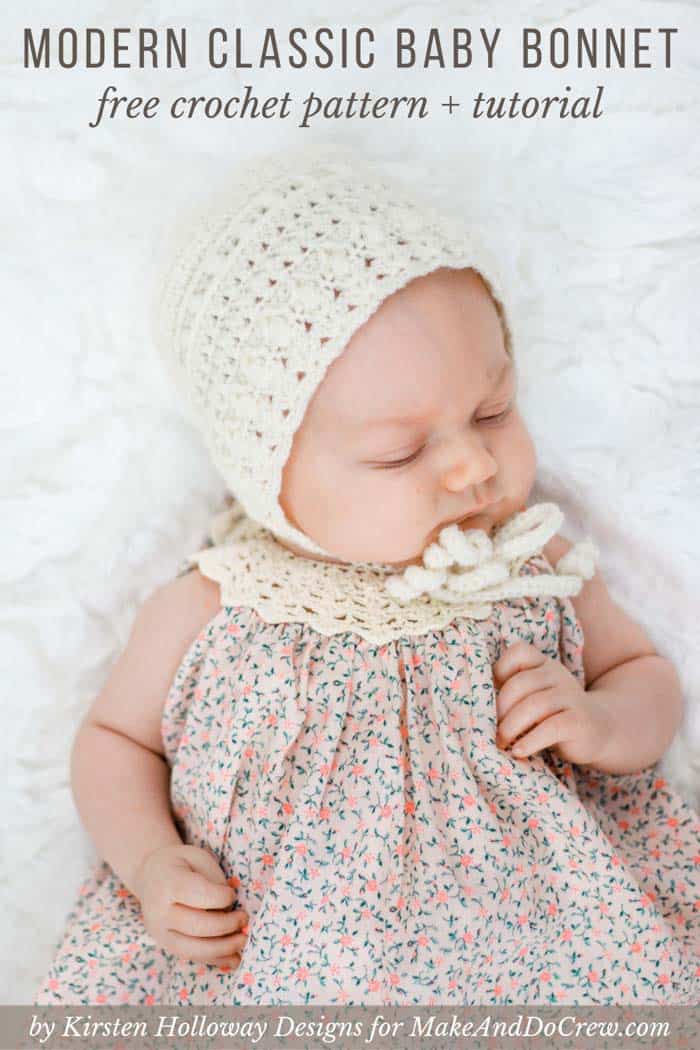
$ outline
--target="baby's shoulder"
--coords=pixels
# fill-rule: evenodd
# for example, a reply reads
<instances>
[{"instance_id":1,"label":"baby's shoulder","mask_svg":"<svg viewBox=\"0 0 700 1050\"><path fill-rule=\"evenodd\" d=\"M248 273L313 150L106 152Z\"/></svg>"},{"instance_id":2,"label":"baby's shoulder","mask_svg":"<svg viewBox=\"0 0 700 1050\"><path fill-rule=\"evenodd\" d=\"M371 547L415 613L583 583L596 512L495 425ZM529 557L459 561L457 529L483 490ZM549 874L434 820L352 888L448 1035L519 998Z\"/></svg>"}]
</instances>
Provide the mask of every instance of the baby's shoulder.
<instances>
[{"instance_id":1,"label":"baby's shoulder","mask_svg":"<svg viewBox=\"0 0 700 1050\"><path fill-rule=\"evenodd\" d=\"M146 604L149 608L150 618L161 623L164 634L172 638L193 639L211 619L215 617L221 607L219 584L204 575L195 567L190 571L175 578L158 587L147 600Z\"/></svg>"},{"instance_id":2,"label":"baby's shoulder","mask_svg":"<svg viewBox=\"0 0 700 1050\"><path fill-rule=\"evenodd\" d=\"M203 577L197 570L169 581L155 589L138 608L126 646L116 661L103 687L90 708L87 719L126 735L158 754L162 754L161 721L164 701L184 655L207 623L214 618L220 608L218 585Z\"/></svg>"}]
</instances>

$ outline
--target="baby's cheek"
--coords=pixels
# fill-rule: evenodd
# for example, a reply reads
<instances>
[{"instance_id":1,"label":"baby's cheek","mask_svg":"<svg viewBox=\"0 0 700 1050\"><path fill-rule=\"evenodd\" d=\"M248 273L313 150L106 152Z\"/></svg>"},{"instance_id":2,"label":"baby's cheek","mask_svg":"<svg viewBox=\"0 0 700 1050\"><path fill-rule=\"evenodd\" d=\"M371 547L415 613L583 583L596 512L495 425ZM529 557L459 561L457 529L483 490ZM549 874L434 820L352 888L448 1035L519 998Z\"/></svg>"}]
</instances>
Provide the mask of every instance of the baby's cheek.
<instances>
[{"instance_id":1,"label":"baby's cheek","mask_svg":"<svg viewBox=\"0 0 700 1050\"><path fill-rule=\"evenodd\" d=\"M518 415L511 430L502 434L498 458L506 477L513 487L513 491L509 494L516 498L520 497L526 500L535 478L537 462L534 442L522 418Z\"/></svg>"}]
</instances>

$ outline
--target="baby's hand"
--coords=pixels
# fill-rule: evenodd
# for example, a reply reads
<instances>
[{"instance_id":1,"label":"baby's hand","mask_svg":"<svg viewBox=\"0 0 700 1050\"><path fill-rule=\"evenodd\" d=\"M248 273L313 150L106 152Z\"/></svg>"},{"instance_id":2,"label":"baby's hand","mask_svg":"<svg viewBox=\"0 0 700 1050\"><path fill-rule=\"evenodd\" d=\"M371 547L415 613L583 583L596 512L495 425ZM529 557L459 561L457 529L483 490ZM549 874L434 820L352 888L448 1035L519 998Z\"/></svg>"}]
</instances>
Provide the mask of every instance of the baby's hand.
<instances>
[{"instance_id":1,"label":"baby's hand","mask_svg":"<svg viewBox=\"0 0 700 1050\"><path fill-rule=\"evenodd\" d=\"M512 755L524 758L544 748L550 748L565 760L579 764L592 763L601 752L612 731L612 719L603 704L591 693L586 691L573 675L558 661L545 656L534 646L524 642L518 642L506 648L493 667L494 682L501 687L496 700L497 744L504 749L521 734L526 733L512 748Z\"/></svg>"},{"instance_id":2,"label":"baby's hand","mask_svg":"<svg viewBox=\"0 0 700 1050\"><path fill-rule=\"evenodd\" d=\"M249 922L245 910L226 911L235 898L235 891L227 882L215 858L206 850L184 844L156 849L145 857L135 875L134 891L141 904L145 926L156 942L167 951L187 960L238 967L248 932L238 932Z\"/></svg>"}]
</instances>

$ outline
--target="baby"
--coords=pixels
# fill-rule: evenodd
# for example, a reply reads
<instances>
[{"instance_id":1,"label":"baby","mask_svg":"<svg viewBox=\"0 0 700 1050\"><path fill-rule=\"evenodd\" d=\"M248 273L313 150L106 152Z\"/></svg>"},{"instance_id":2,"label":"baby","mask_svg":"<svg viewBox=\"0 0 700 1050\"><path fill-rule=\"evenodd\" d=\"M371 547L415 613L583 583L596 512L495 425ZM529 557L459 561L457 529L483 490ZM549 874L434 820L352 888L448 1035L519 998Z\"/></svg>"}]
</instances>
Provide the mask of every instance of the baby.
<instances>
[{"instance_id":1,"label":"baby","mask_svg":"<svg viewBox=\"0 0 700 1050\"><path fill-rule=\"evenodd\" d=\"M511 330L495 262L467 229L440 214L406 186L339 148L316 147L242 166L228 198L190 229L163 284L158 345L235 499L212 523L212 543L187 560L191 570L157 590L138 611L128 644L78 732L72 755L72 784L79 812L103 859L85 881L38 1003L323 1004L693 1003L700 993L700 880L696 863L698 818L655 769L683 717L678 676L641 627L612 600L598 571L557 531L563 517L554 504L527 505L536 472L535 449L519 409Z\"/></svg>"}]
</instances>

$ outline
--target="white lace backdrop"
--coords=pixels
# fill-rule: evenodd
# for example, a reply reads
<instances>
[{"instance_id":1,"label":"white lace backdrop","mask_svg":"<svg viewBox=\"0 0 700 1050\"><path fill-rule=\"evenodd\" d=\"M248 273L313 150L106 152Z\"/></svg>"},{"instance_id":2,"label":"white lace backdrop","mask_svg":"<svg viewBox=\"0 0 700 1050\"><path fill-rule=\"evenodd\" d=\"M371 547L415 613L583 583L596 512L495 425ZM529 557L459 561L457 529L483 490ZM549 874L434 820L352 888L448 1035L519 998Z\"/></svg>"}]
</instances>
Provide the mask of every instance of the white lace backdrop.
<instances>
[{"instance_id":1,"label":"white lace backdrop","mask_svg":"<svg viewBox=\"0 0 700 1050\"><path fill-rule=\"evenodd\" d=\"M700 358L697 352L700 274L698 7L687 3L579 3L531 0L526 16L516 17L517 5L470 0L462 3L345 3L328 23L327 4L296 2L295 26L371 25L380 41L374 70L208 70L192 51L190 70L23 69L22 27L188 26L192 40L206 40L207 28L243 26L259 42L262 24L284 28L286 5L240 3L139 0L108 7L94 0L35 1L3 12L2 55L3 340L0 426L3 430L2 559L3 800L0 936L7 968L0 981L5 1002L31 1002L92 852L71 801L67 762L74 728L124 645L137 606L199 544L206 519L219 505L224 491L196 435L185 424L152 351L148 311L154 275L182 209L228 178L240 157L330 136L370 152L429 191L446 206L467 212L498 248L511 286L524 409L538 446L540 469L534 498L555 498L566 512L564 535L595 537L612 594L647 628L661 652L673 659L683 680L687 709L683 731L664 760L665 771L688 799L700 804L700 575L697 552L700 498ZM250 82L259 95L346 95L353 89L379 95L426 95L432 112L426 120L325 120L305 129L288 120L115 120L90 130L97 97L108 83L126 95L234 95ZM671 69L519 69L519 27L634 26L675 26ZM494 71L477 51L473 68L393 70L390 42L395 26L431 27L503 28ZM480 89L492 94L562 94L567 84L583 95L604 84L604 116L595 120L472 120L466 104ZM450 95L464 103L452 116L439 104Z\"/></svg>"}]
</instances>

